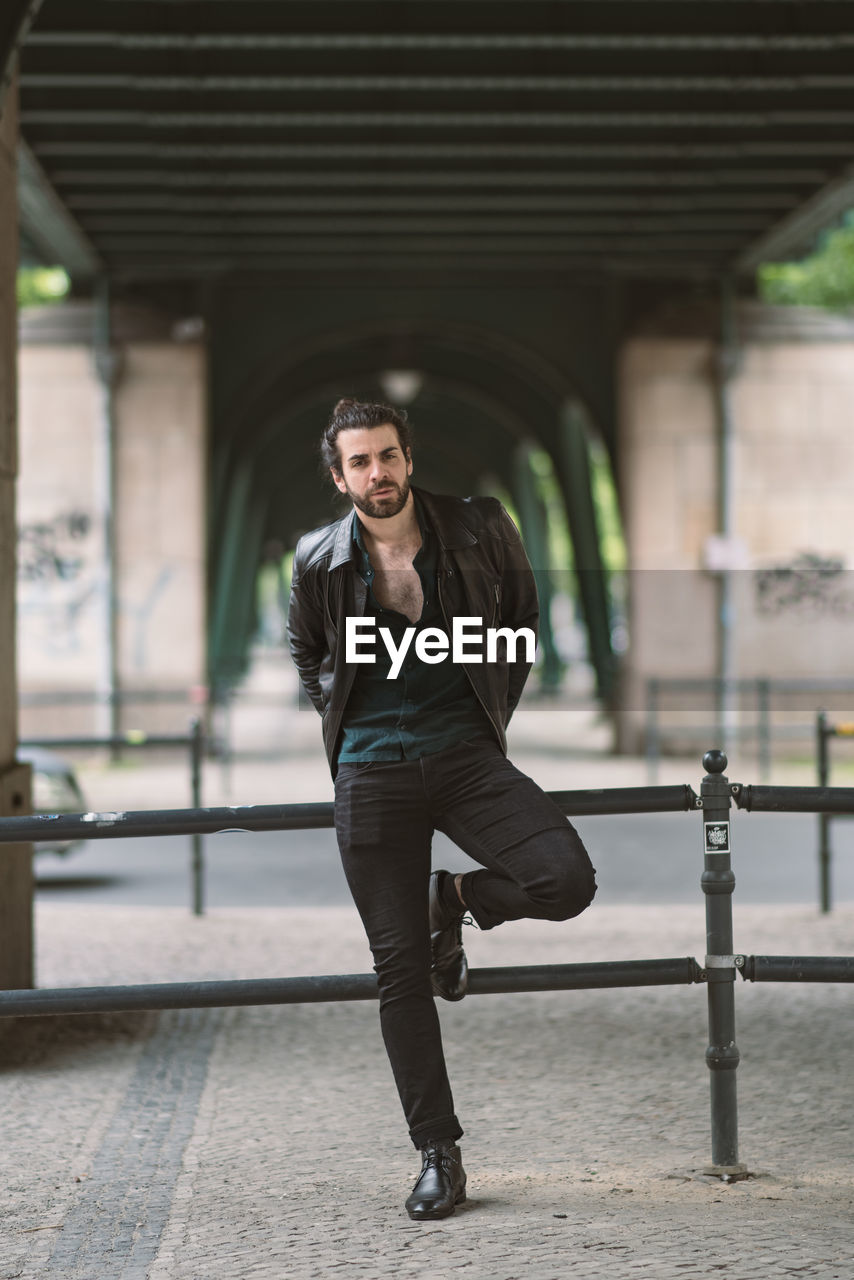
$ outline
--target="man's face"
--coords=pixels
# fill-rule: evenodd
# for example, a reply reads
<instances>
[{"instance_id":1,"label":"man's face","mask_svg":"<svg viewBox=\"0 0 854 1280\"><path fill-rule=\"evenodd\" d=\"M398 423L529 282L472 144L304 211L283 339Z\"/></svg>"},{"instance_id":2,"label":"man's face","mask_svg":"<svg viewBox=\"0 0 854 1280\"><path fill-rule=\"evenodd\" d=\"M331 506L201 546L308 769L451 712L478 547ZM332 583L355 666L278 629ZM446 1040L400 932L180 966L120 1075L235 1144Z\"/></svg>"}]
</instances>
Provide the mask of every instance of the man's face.
<instances>
[{"instance_id":1,"label":"man's face","mask_svg":"<svg viewBox=\"0 0 854 1280\"><path fill-rule=\"evenodd\" d=\"M359 511L372 518L387 518L397 515L405 506L410 492L409 477L413 472L411 457L402 452L396 429L390 423L376 428L348 430L339 433L337 443L341 460L341 472L332 469L333 479L340 492L347 494Z\"/></svg>"}]
</instances>

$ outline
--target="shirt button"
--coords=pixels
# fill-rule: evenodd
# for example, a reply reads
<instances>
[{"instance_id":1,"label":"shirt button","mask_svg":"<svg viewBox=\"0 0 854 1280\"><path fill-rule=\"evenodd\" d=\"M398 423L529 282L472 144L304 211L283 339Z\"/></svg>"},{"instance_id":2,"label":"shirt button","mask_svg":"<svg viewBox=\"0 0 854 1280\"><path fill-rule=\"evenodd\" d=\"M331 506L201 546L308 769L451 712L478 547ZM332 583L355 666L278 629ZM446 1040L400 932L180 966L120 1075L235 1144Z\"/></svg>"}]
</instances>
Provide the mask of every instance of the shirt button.
<instances>
[{"instance_id":1,"label":"shirt button","mask_svg":"<svg viewBox=\"0 0 854 1280\"><path fill-rule=\"evenodd\" d=\"M404 723L400 723L399 726L399 730L402 731L406 731L408 726Z\"/></svg>"}]
</instances>

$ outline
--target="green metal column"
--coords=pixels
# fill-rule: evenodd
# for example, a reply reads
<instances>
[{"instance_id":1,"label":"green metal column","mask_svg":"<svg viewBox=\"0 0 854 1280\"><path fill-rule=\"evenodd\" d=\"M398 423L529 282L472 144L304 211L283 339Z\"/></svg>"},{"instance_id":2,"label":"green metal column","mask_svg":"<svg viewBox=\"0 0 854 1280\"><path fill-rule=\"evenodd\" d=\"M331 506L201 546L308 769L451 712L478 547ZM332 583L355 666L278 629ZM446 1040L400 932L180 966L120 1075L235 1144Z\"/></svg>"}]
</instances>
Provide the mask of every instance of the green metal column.
<instances>
[{"instance_id":1,"label":"green metal column","mask_svg":"<svg viewBox=\"0 0 854 1280\"><path fill-rule=\"evenodd\" d=\"M111 283L106 275L101 275L94 284L94 364L101 390L100 420L97 441L98 458L96 507L100 518L103 551L99 597L100 633L98 640L98 657L96 723L99 736L116 739L122 730L121 687L118 656L119 632L118 558L116 540L117 471L116 464L117 423L116 418L116 393L122 374L122 351L113 343ZM115 761L120 758L120 750L113 745L110 757Z\"/></svg>"},{"instance_id":2,"label":"green metal column","mask_svg":"<svg viewBox=\"0 0 854 1280\"><path fill-rule=\"evenodd\" d=\"M520 520L523 539L535 575L540 605L540 632L539 641L543 656L541 672L541 685L544 690L553 691L559 687L563 672L563 666L555 644L551 620L551 605L553 596L547 514L538 490L530 459L531 447L522 443L513 453L513 494Z\"/></svg>"},{"instance_id":3,"label":"green metal column","mask_svg":"<svg viewBox=\"0 0 854 1280\"><path fill-rule=\"evenodd\" d=\"M610 632L610 609L606 572L601 554L600 539L592 488L592 474L584 409L575 402L568 402L562 410L559 426L558 470L574 551L576 573L581 605L587 629L590 659L596 674L597 694L606 699L611 692L614 676L614 663Z\"/></svg>"},{"instance_id":4,"label":"green metal column","mask_svg":"<svg viewBox=\"0 0 854 1280\"><path fill-rule=\"evenodd\" d=\"M265 513L253 492L253 459L245 456L234 471L229 488L226 509L222 517L218 556L211 567L211 603L209 637L209 675L216 692L220 692L243 673L254 608L255 582Z\"/></svg>"}]
</instances>

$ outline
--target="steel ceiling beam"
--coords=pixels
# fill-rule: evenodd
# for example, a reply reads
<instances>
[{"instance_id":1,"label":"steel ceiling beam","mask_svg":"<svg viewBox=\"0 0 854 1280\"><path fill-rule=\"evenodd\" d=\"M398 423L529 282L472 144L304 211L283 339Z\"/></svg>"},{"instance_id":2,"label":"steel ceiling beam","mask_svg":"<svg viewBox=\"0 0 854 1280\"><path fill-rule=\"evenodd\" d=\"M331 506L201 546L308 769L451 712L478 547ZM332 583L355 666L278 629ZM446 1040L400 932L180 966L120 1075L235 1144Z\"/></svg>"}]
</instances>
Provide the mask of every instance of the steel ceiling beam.
<instances>
[{"instance_id":1,"label":"steel ceiling beam","mask_svg":"<svg viewBox=\"0 0 854 1280\"><path fill-rule=\"evenodd\" d=\"M745 129L790 131L794 126L819 130L830 127L849 128L854 122L854 110L841 107L827 110L773 111L609 111L446 111L292 111L272 109L268 111L234 110L117 110L107 101L102 109L24 108L21 120L28 125L79 127L99 125L115 129L138 128L167 130L193 128L218 130L246 128L257 129L368 129L391 130L467 128L472 129L570 129L638 131L664 129L678 132L715 129L736 131Z\"/></svg>"},{"instance_id":2,"label":"steel ceiling beam","mask_svg":"<svg viewBox=\"0 0 854 1280\"><path fill-rule=\"evenodd\" d=\"M176 279L198 280L236 273L250 282L254 275L268 284L271 276L299 279L302 284L332 269L338 283L347 276L363 284L366 276L397 275L406 270L409 279L433 288L444 273L452 279L454 286L482 281L484 271L494 278L521 277L527 287L568 287L577 279L596 281L605 269L612 276L635 279L710 282L718 278L723 263L719 257L704 259L693 253L655 258L647 255L633 256L618 250L598 258L589 254L557 254L526 253L481 256L474 265L469 255L434 250L427 254L366 252L334 254L289 254L269 255L261 262L220 254L196 254L189 258L186 252L166 253L159 249L152 254L137 256L127 254L120 260L107 260L115 279L172 282Z\"/></svg>"},{"instance_id":3,"label":"steel ceiling beam","mask_svg":"<svg viewBox=\"0 0 854 1280\"><path fill-rule=\"evenodd\" d=\"M257 35L280 31L285 22L291 35L334 32L341 36L356 34L363 36L404 32L411 37L434 34L472 36L562 33L570 26L576 39L586 35L601 40L605 31L621 39L690 36L695 39L745 35L753 39L787 35L797 38L806 24L812 37L831 35L849 29L850 8L844 0L811 0L806 7L797 0L765 0L761 3L718 2L699 5L693 0L612 0L496 0L409 0L404 9L396 0L313 0L309 3L270 4L262 0L241 0L241 4L195 3L191 0L124 0L120 5L106 0L89 0L84 4L65 4L56 25L68 33L96 31L143 35L167 24L171 32L230 35L248 31ZM808 23L803 20L804 8L809 10Z\"/></svg>"},{"instance_id":4,"label":"steel ceiling beam","mask_svg":"<svg viewBox=\"0 0 854 1280\"><path fill-rule=\"evenodd\" d=\"M470 195L461 196L391 195L384 192L366 196L349 194L344 198L321 194L312 196L292 195L288 193L224 195L215 191L210 195L180 195L160 191L152 193L126 192L69 193L64 197L69 209L89 212L129 210L152 213L167 211L172 213L265 211L287 213L312 212L349 216L360 213L395 212L446 214L473 212L489 215L504 213L557 213L565 215L596 212L605 218L615 211L633 216L652 213L703 216L740 212L744 217L755 208L772 211L787 205L767 193L753 204L743 204L717 192L715 200L681 195L630 195L609 193L571 197L538 196L535 208L531 198L526 196Z\"/></svg>"},{"instance_id":5,"label":"steel ceiling beam","mask_svg":"<svg viewBox=\"0 0 854 1280\"><path fill-rule=\"evenodd\" d=\"M651 218L630 218L544 219L534 215L512 219L447 217L441 220L421 216L353 218L338 216L300 218L226 217L212 213L196 215L150 216L135 214L90 218L84 224L88 231L99 236L134 233L156 235L188 233L227 235L236 238L246 235L269 235L284 239L303 234L363 236L368 240L377 236L400 235L431 235L437 238L454 234L481 236L504 235L520 240L535 236L563 236L568 238L593 234L615 236L618 242L628 236L641 235L664 237L693 235L701 238L726 233L742 236L765 228L768 219L758 215L748 218L677 218L666 220Z\"/></svg>"},{"instance_id":6,"label":"steel ceiling beam","mask_svg":"<svg viewBox=\"0 0 854 1280\"><path fill-rule=\"evenodd\" d=\"M41 138L35 148L40 156L74 156L193 160L197 159L242 160L261 160L376 161L458 160L462 162L505 159L535 163L548 161L557 164L573 161L598 162L607 167L628 159L669 161L674 165L720 159L732 164L741 159L750 166L760 159L782 161L791 156L798 163L823 157L829 160L851 157L851 139L731 139L726 142L678 142L668 141L596 144L584 142L534 143L486 142L399 143L358 140L346 143L263 141L221 142L156 139L94 139L77 136L73 138Z\"/></svg>"},{"instance_id":7,"label":"steel ceiling beam","mask_svg":"<svg viewBox=\"0 0 854 1280\"><path fill-rule=\"evenodd\" d=\"M665 257L683 250L707 256L733 251L738 242L736 236L713 236L703 231L692 237L684 232L677 235L664 231L658 233L622 235L612 238L590 237L502 236L474 232L468 237L419 232L411 235L382 237L377 247L384 255L396 252L429 253L435 250L469 255L532 252L607 254L656 251ZM99 243L104 253L146 250L159 251L159 246L187 254L224 251L234 253L234 240L225 234L190 233L147 231L123 235L113 232L101 234ZM287 250L294 253L358 253L369 248L363 235L336 234L333 240L306 234L278 237L239 239L239 258L247 258Z\"/></svg>"},{"instance_id":8,"label":"steel ceiling beam","mask_svg":"<svg viewBox=\"0 0 854 1280\"><path fill-rule=\"evenodd\" d=\"M86 0L45 10L31 34L22 68L21 127L50 179L114 270L167 256L178 243L189 273L194 247L205 272L213 261L250 267L264 251L285 263L298 252L332 267L366 254L385 263L472 262L574 264L572 269L679 271L692 276L736 260L744 271L774 247L800 243L849 199L848 166L854 158L854 33L848 0L720 0L704 5L684 0L407 0L290 0L286 5L260 0Z\"/></svg>"},{"instance_id":9,"label":"steel ceiling beam","mask_svg":"<svg viewBox=\"0 0 854 1280\"><path fill-rule=\"evenodd\" d=\"M0 115L2 112L4 99L17 67L19 50L38 13L42 0L4 0L0 13Z\"/></svg>"},{"instance_id":10,"label":"steel ceiling beam","mask_svg":"<svg viewBox=\"0 0 854 1280\"><path fill-rule=\"evenodd\" d=\"M17 156L18 166L18 205L21 233L47 264L61 266L74 278L91 278L103 270L103 263L90 240L59 197L44 171L25 143L19 139Z\"/></svg>"},{"instance_id":11,"label":"steel ceiling beam","mask_svg":"<svg viewBox=\"0 0 854 1280\"><path fill-rule=\"evenodd\" d=\"M666 41L613 44L590 37L560 39L560 35L489 39L411 36L405 33L388 36L298 36L272 31L266 36L201 36L160 32L137 38L105 35L104 39L27 44L27 75L194 75L251 78L293 75L349 78L355 74L382 77L404 69L408 77L437 76L562 78L576 75L588 80L640 78L646 83L658 77L720 80L722 72L729 78L756 80L772 76L793 81L805 76L849 75L854 41L850 32L800 45L795 36L772 50L747 40L743 49L723 38L709 46L688 36L668 49Z\"/></svg>"},{"instance_id":12,"label":"steel ceiling beam","mask_svg":"<svg viewBox=\"0 0 854 1280\"><path fill-rule=\"evenodd\" d=\"M814 249L819 235L840 221L844 215L854 208L854 166L850 166L847 171L769 229L740 253L734 264L734 270L741 274L752 273L764 262L783 260L804 255Z\"/></svg>"},{"instance_id":13,"label":"steel ceiling beam","mask_svg":"<svg viewBox=\"0 0 854 1280\"><path fill-rule=\"evenodd\" d=\"M854 75L833 73L778 76L742 75L581 75L397 75L375 74L328 75L222 75L210 74L104 73L81 71L49 72L22 72L22 83L31 89L89 90L107 94L119 92L154 94L189 92L194 94L243 92L280 94L375 93L475 94L491 92L501 95L523 93L624 95L665 94L747 95L752 94L802 94L830 90L846 93L854 89Z\"/></svg>"},{"instance_id":14,"label":"steel ceiling beam","mask_svg":"<svg viewBox=\"0 0 854 1280\"><path fill-rule=\"evenodd\" d=\"M484 52L567 51L647 54L661 52L683 55L694 53L793 53L798 55L844 51L854 48L854 33L842 29L827 34L803 33L638 34L604 33L585 34L556 30L546 34L531 31L510 33L368 32L253 32L244 30L224 33L189 31L130 31L88 29L34 31L28 39L28 47L69 49L84 48L142 51L268 51L384 51Z\"/></svg>"},{"instance_id":15,"label":"steel ceiling beam","mask_svg":"<svg viewBox=\"0 0 854 1280\"><path fill-rule=\"evenodd\" d=\"M768 192L750 190L756 186L771 188L814 185L827 179L826 168L794 169L718 169L681 171L638 169L587 171L500 170L467 169L463 170L413 169L333 171L315 171L262 169L238 170L231 168L119 169L112 165L101 169L54 169L52 178L56 186L147 187L176 190L209 187L218 193L229 188L376 188L510 188L539 199L541 187L567 190L601 188L609 193L615 188L631 187L681 190L685 188L711 189L722 200L765 202ZM775 198L788 200L794 194L788 189ZM730 194L721 189L732 187Z\"/></svg>"}]
</instances>

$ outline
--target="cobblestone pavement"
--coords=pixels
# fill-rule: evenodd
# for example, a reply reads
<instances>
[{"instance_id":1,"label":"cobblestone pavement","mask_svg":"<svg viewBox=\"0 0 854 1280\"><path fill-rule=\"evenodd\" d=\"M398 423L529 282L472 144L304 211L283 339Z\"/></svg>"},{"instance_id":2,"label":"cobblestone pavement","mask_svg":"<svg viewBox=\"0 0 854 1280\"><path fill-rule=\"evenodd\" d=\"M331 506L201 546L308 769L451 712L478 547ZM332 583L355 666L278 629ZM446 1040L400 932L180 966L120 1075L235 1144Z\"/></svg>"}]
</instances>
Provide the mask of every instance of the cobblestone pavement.
<instances>
[{"instance_id":1,"label":"cobblestone pavement","mask_svg":"<svg viewBox=\"0 0 854 1280\"><path fill-rule=\"evenodd\" d=\"M471 997L440 1009L463 1139L470 1200L444 1223L412 1224L402 1206L418 1170L380 1040L375 1003L361 1003L19 1020L0 1025L0 1184L3 1188L0 1280L197 1280L472 1277L485 1280L692 1279L728 1272L744 1280L784 1277L853 1280L854 1161L853 988L840 984L754 986L739 982L737 992L741 1155L754 1176L729 1186L701 1172L711 1156L704 986ZM38 903L37 983L50 986L369 971L371 958L352 907L213 910L199 920L183 909ZM465 933L472 966L687 956L706 952L700 888L695 906L597 906L567 925L520 921L489 933ZM326 799L332 795L314 714L293 712L276 730L276 741L260 741L271 720L254 711L236 726L240 754L231 770L206 765L205 800L210 804ZM586 712L543 708L521 706L510 733L513 758L545 787L644 785L644 761L608 758L607 730ZM811 906L741 907L735 899L736 948L750 954L852 954L854 904L842 905L825 919ZM183 766L138 758L117 774L94 764L84 782L93 808L184 806L188 784ZM664 761L659 781L699 783L699 760ZM755 769L735 761L729 776L755 781ZM280 752L278 763L250 756L255 745ZM813 781L809 775L775 773L774 782Z\"/></svg>"},{"instance_id":2,"label":"cobblestone pavement","mask_svg":"<svg viewBox=\"0 0 854 1280\"><path fill-rule=\"evenodd\" d=\"M84 1280L199 1280L203 1277L483 1277L496 1278L707 1277L726 1271L745 1279L796 1276L851 1280L854 1130L852 1123L852 989L841 984L753 986L739 982L737 994L741 1152L754 1177L730 1186L702 1175L709 1153L705 994L703 986L479 997L440 1007L457 1106L467 1130L463 1145L471 1198L445 1223L413 1224L402 1207L417 1170L381 1045L374 1003L19 1020L0 1029L3 1215L0 1278ZM368 970L371 961L352 908L225 910L195 920L185 910L49 905L38 907L40 986ZM467 931L473 966L704 954L702 902L695 907L604 907L565 925L519 922L487 934ZM813 907L736 908L736 946L751 953L850 954L854 906L821 920Z\"/></svg>"}]
</instances>

